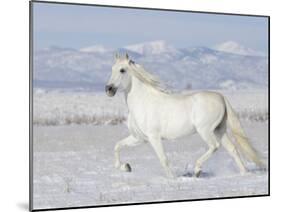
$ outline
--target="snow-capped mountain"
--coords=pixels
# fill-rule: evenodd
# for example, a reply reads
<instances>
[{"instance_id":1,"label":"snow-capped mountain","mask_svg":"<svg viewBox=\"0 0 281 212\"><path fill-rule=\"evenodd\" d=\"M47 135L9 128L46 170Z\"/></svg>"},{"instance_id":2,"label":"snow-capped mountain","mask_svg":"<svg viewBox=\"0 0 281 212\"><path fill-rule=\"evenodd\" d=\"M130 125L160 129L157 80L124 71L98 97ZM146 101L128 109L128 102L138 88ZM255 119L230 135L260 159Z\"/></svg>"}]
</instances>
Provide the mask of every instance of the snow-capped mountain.
<instances>
[{"instance_id":1,"label":"snow-capped mountain","mask_svg":"<svg viewBox=\"0 0 281 212\"><path fill-rule=\"evenodd\" d=\"M164 41L162 40L156 40L158 41L147 42L131 45L124 47L125 49L144 55L160 54L171 53L179 53L179 51L175 48Z\"/></svg>"},{"instance_id":2,"label":"snow-capped mountain","mask_svg":"<svg viewBox=\"0 0 281 212\"><path fill-rule=\"evenodd\" d=\"M110 51L111 51L111 49L104 47L106 46L100 45L95 45L86 47L80 49L81 52L85 52L100 53L104 53Z\"/></svg>"},{"instance_id":3,"label":"snow-capped mountain","mask_svg":"<svg viewBox=\"0 0 281 212\"><path fill-rule=\"evenodd\" d=\"M257 51L247 47L245 47L233 41L228 41L223 43L222 43L215 46L214 49L221 51L235 54L251 56L265 56L264 53Z\"/></svg>"},{"instance_id":4,"label":"snow-capped mountain","mask_svg":"<svg viewBox=\"0 0 281 212\"><path fill-rule=\"evenodd\" d=\"M178 49L169 44L164 41L153 41L117 48L119 49L110 49L103 46L95 46L83 48L79 50L55 47L34 51L34 84L36 87L59 88L103 89L111 73L111 67L114 61L114 56L115 52L128 53L131 58L137 63L142 65L150 72L155 74L176 89L183 89L191 87L195 89L247 89L266 88L268 84L268 61L267 57L255 54L247 48L241 48L235 52L229 48L219 48L213 49L206 47L199 47ZM237 43L236 47L241 46Z\"/></svg>"}]
</instances>

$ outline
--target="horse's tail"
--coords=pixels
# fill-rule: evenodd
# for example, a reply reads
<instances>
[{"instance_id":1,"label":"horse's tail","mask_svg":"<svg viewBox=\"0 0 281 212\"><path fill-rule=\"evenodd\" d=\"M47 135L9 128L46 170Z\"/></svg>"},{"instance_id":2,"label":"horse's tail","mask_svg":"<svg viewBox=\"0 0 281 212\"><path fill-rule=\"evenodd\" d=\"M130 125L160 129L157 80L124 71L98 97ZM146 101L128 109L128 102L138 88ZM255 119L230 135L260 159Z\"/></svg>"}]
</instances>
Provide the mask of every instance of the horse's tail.
<instances>
[{"instance_id":1,"label":"horse's tail","mask_svg":"<svg viewBox=\"0 0 281 212\"><path fill-rule=\"evenodd\" d=\"M264 165L258 156L257 152L256 151L251 145L249 142L247 137L235 112L230 104L226 98L224 98L225 103L226 107L226 118L227 124L231 130L233 135L239 146L242 152L246 157L248 159L252 161L257 165L260 167L264 167Z\"/></svg>"}]
</instances>

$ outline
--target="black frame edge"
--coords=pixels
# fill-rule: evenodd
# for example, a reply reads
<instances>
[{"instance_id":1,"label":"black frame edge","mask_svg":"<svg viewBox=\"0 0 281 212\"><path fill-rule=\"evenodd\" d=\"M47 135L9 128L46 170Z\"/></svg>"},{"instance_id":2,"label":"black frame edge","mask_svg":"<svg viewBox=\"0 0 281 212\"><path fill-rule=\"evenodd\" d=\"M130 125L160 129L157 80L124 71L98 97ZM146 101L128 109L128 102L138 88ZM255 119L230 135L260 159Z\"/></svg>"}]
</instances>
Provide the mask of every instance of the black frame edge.
<instances>
[{"instance_id":1,"label":"black frame edge","mask_svg":"<svg viewBox=\"0 0 281 212\"><path fill-rule=\"evenodd\" d=\"M33 2L29 0L29 211L33 211Z\"/></svg>"},{"instance_id":2,"label":"black frame edge","mask_svg":"<svg viewBox=\"0 0 281 212\"><path fill-rule=\"evenodd\" d=\"M267 163L268 167L268 195L270 196L270 163L270 147L271 149L270 142L271 144L270 139L270 48L271 50L270 45L270 16L268 16L268 165Z\"/></svg>"}]
</instances>

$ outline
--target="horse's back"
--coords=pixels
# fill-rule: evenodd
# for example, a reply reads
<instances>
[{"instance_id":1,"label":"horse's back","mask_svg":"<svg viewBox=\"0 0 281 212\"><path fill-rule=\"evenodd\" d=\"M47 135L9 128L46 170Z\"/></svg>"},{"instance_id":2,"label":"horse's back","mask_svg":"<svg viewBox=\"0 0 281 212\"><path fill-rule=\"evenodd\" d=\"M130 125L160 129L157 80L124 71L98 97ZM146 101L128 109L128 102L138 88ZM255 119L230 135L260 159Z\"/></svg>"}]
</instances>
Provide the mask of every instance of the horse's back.
<instances>
[{"instance_id":1,"label":"horse's back","mask_svg":"<svg viewBox=\"0 0 281 212\"><path fill-rule=\"evenodd\" d=\"M204 101L213 101L224 102L224 98L223 95L217 92L213 91L198 91L200 92L196 92L191 94L192 98L198 101L198 100L201 101L201 100Z\"/></svg>"}]
</instances>

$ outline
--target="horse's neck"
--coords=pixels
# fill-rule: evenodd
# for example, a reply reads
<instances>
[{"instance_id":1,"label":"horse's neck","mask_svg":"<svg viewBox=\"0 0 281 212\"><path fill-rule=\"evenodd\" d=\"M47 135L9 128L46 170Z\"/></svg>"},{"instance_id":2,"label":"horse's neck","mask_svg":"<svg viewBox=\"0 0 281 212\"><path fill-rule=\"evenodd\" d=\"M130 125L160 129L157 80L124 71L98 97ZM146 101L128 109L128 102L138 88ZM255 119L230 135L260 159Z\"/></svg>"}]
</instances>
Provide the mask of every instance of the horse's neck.
<instances>
[{"instance_id":1,"label":"horse's neck","mask_svg":"<svg viewBox=\"0 0 281 212\"><path fill-rule=\"evenodd\" d=\"M142 82L137 78L133 76L132 75L132 79L130 89L125 92L125 97L129 110L133 110L132 109L131 107L135 104L140 104L144 103L147 98L151 98L151 90L154 88L152 88L148 85L147 85Z\"/></svg>"}]
</instances>

